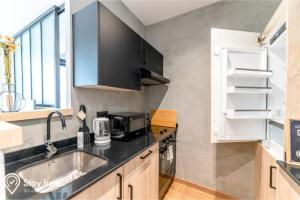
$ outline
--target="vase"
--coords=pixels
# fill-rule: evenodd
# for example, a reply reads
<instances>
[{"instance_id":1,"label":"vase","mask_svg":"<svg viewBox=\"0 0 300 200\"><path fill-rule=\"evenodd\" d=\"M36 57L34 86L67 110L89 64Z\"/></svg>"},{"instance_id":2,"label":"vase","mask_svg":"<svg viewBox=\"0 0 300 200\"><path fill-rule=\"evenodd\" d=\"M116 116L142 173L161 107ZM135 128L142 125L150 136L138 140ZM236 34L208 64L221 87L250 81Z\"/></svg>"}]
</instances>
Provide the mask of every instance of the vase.
<instances>
[{"instance_id":1,"label":"vase","mask_svg":"<svg viewBox=\"0 0 300 200\"><path fill-rule=\"evenodd\" d=\"M14 84L3 84L2 89L0 93L0 111L3 112L17 112L24 108L25 104L25 99L23 99L22 95L19 94L15 92L15 88Z\"/></svg>"}]
</instances>

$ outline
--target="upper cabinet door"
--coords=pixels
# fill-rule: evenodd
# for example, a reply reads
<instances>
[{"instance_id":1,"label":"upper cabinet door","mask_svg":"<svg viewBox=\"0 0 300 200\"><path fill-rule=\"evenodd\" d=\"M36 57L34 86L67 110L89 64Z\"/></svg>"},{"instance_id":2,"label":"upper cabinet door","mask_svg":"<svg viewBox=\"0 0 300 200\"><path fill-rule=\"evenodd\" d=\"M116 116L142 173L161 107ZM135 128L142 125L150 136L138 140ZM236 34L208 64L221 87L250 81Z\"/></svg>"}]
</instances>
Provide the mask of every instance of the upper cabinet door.
<instances>
[{"instance_id":1,"label":"upper cabinet door","mask_svg":"<svg viewBox=\"0 0 300 200\"><path fill-rule=\"evenodd\" d=\"M117 88L133 90L139 90L140 88L137 78L137 74L140 67L141 57L141 37L118 18L99 2L94 2L73 15L74 71L74 86L80 87L103 88L107 88L112 89Z\"/></svg>"},{"instance_id":2,"label":"upper cabinet door","mask_svg":"<svg viewBox=\"0 0 300 200\"><path fill-rule=\"evenodd\" d=\"M73 78L74 86L78 87L83 86L97 85L98 83L98 29L98 21L97 17L98 13L98 5L96 1L73 15L72 18L73 45L73 62L74 66L73 73Z\"/></svg>"},{"instance_id":3,"label":"upper cabinet door","mask_svg":"<svg viewBox=\"0 0 300 200\"><path fill-rule=\"evenodd\" d=\"M131 89L136 90L140 89L139 85L137 81L137 73L140 66L140 58L141 52L140 43L141 39L140 36L108 10L108 9L101 5L100 8L100 50L99 54L100 58L100 84L114 87Z\"/></svg>"},{"instance_id":4,"label":"upper cabinet door","mask_svg":"<svg viewBox=\"0 0 300 200\"><path fill-rule=\"evenodd\" d=\"M142 57L141 55L142 66L148 69L161 75L163 75L163 55L153 47L146 41L143 38L142 41Z\"/></svg>"}]
</instances>

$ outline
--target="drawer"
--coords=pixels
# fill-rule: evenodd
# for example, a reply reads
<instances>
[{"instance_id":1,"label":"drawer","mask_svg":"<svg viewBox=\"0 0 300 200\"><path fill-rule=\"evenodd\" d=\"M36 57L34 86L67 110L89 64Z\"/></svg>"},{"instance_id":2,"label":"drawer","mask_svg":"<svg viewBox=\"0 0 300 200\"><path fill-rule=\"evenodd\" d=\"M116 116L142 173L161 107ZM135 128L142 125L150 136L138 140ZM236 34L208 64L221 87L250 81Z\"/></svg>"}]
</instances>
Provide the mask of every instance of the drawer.
<instances>
[{"instance_id":1,"label":"drawer","mask_svg":"<svg viewBox=\"0 0 300 200\"><path fill-rule=\"evenodd\" d=\"M128 176L140 166L144 163L151 159L154 154L158 153L158 149L159 147L158 143L154 145L147 149L143 152L138 155L129 161L124 165L124 178L128 177Z\"/></svg>"}]
</instances>

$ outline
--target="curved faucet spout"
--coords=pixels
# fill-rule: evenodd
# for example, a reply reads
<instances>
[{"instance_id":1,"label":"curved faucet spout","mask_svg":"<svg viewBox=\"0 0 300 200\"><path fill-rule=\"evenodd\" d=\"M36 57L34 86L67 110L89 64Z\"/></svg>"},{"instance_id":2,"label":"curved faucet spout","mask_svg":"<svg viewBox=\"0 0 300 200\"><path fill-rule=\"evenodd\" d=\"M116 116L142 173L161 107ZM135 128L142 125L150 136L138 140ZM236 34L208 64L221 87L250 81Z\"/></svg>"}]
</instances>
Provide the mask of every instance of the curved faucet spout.
<instances>
[{"instance_id":1,"label":"curved faucet spout","mask_svg":"<svg viewBox=\"0 0 300 200\"><path fill-rule=\"evenodd\" d=\"M54 111L52 112L48 115L47 122L47 139L46 144L47 152L46 156L49 158L53 156L57 151L57 150L53 145L50 139L50 131L51 133L50 126L51 120L53 115L56 114L59 116L62 126L63 130L67 129L66 128L66 124L65 119L63 115L63 114L58 111Z\"/></svg>"},{"instance_id":2,"label":"curved faucet spout","mask_svg":"<svg viewBox=\"0 0 300 200\"><path fill-rule=\"evenodd\" d=\"M51 133L50 126L51 120L53 115L56 114L59 116L62 126L63 131L64 130L66 129L66 125L65 118L61 112L57 111L55 111L51 112L48 116L47 121L47 142L50 142L50 131Z\"/></svg>"}]
</instances>

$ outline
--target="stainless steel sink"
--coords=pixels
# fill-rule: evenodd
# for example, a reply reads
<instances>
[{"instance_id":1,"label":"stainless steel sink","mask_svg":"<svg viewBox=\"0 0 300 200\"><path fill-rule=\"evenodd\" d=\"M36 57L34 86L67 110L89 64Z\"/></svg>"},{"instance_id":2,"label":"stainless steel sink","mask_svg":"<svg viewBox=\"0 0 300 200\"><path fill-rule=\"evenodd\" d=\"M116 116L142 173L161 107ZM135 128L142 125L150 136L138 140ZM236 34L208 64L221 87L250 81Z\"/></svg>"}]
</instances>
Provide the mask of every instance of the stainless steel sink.
<instances>
[{"instance_id":1,"label":"stainless steel sink","mask_svg":"<svg viewBox=\"0 0 300 200\"><path fill-rule=\"evenodd\" d=\"M17 173L26 183L31 182L30 186L38 193L45 193L53 191L75 180L98 167L105 165L107 162L107 160L101 158L90 154L83 151L73 151L48 160L27 166L18 170Z\"/></svg>"}]
</instances>

